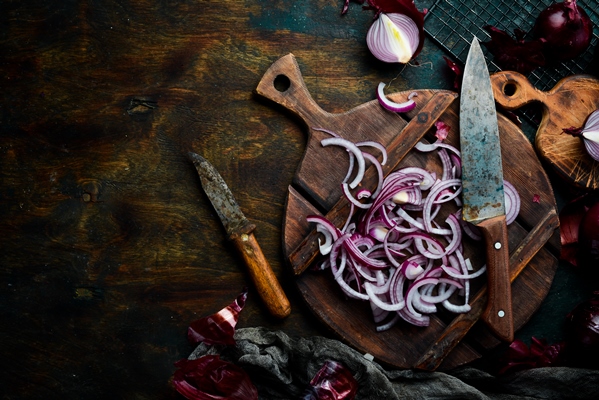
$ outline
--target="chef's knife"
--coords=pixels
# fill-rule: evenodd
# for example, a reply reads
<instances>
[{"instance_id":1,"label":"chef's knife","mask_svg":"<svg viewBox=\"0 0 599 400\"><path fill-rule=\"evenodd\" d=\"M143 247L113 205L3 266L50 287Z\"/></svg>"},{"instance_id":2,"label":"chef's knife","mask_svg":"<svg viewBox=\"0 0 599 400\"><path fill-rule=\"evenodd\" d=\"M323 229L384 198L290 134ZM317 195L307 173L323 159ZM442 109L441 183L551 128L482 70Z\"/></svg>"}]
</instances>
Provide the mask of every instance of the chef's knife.
<instances>
[{"instance_id":1,"label":"chef's knife","mask_svg":"<svg viewBox=\"0 0 599 400\"><path fill-rule=\"evenodd\" d=\"M253 233L255 225L248 221L241 210L224 180L217 171L207 160L195 153L188 153L198 172L204 191L211 202L223 225L229 238L234 244L245 263L258 292L272 315L276 317L283 318L290 314L290 304L276 277L262 251Z\"/></svg>"},{"instance_id":2,"label":"chef's knife","mask_svg":"<svg viewBox=\"0 0 599 400\"><path fill-rule=\"evenodd\" d=\"M497 337L508 342L513 341L513 328L511 286L509 274L509 260L502 164L500 142L496 110L488 69L483 53L476 36L471 45L464 70L460 100L460 141L462 157L463 207L463 219L479 227L484 237L487 263L488 289L488 300L486 308L481 317Z\"/></svg>"}]
</instances>

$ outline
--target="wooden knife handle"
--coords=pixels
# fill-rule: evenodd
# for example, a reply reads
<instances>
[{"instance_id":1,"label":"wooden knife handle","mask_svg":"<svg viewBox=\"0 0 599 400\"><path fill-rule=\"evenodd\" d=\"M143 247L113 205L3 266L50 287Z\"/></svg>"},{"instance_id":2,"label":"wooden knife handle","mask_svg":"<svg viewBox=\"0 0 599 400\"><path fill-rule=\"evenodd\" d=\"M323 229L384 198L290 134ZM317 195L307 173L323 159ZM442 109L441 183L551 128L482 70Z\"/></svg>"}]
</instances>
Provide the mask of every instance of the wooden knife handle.
<instances>
[{"instance_id":1,"label":"wooden knife handle","mask_svg":"<svg viewBox=\"0 0 599 400\"><path fill-rule=\"evenodd\" d=\"M234 235L230 238L242 257L248 269L250 276L266 306L272 315L279 318L285 318L290 314L291 310L290 304L281 286L270 265L264 255L252 231L251 232Z\"/></svg>"},{"instance_id":2,"label":"wooden knife handle","mask_svg":"<svg viewBox=\"0 0 599 400\"><path fill-rule=\"evenodd\" d=\"M487 258L488 294L488 300L486 308L481 317L497 337L502 340L508 342L512 342L514 338L514 333L512 311L512 307L511 284L509 270L509 255L507 229L505 215L501 215L484 221L477 225L481 230L485 241Z\"/></svg>"}]
</instances>

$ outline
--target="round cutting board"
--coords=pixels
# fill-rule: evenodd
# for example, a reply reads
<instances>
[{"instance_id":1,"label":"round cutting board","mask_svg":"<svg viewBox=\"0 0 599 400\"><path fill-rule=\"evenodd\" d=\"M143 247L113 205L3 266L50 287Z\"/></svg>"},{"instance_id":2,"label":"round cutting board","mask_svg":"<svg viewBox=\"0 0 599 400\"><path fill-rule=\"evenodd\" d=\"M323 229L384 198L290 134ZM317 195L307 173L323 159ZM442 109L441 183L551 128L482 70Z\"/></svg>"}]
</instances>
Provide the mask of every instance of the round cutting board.
<instances>
[{"instance_id":1,"label":"round cutting board","mask_svg":"<svg viewBox=\"0 0 599 400\"><path fill-rule=\"evenodd\" d=\"M473 293L473 309L469 314L433 316L429 327L416 327L403 322L384 332L377 332L368 303L345 298L328 270L316 272L308 268L314 255L316 233L306 219L308 215L321 214L339 222L347 216L340 205L342 196L339 183L348 169L347 154L332 147L322 147L319 142L326 136L320 129L330 130L351 141L376 140L387 146L389 151L389 168L416 165L435 170L442 168L436 157L426 157L411 149L419 140L434 140L434 123L440 119L452 128L446 142L459 146L458 103L454 92L433 90L416 90L418 107L406 115L387 112L374 100L339 114L331 114L321 109L310 96L293 55L289 55L280 59L271 66L258 85L257 93L272 100L301 118L308 128L308 140L303 157L288 191L283 230L284 253L297 277L296 282L302 297L317 317L342 340L359 351L373 355L378 362L399 368L448 369L474 360L482 356L476 349L490 349L499 343L481 322L476 322L485 302L485 279L475 286L479 293ZM501 115L498 119L501 137L504 177L516 187L521 197L521 210L517 221L509 226L510 265L513 281L514 326L517 330L531 317L547 294L552 282L558 261L550 251L549 240L554 241L557 227L557 208L550 183L529 141L518 127ZM465 241L464 246L473 262L484 262L485 255L477 243ZM389 95L396 102L405 101L411 91ZM286 84L283 88L277 84L282 78ZM438 348L450 349L444 352Z\"/></svg>"}]
</instances>

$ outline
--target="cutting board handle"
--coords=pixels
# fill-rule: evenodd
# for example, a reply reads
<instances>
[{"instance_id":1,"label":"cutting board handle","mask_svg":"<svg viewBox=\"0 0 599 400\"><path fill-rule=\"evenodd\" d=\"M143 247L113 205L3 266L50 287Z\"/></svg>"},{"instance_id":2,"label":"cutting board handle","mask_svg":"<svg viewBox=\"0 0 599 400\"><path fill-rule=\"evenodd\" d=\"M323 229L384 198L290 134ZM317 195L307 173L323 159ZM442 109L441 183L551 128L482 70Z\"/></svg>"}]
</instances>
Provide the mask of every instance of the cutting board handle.
<instances>
[{"instance_id":1,"label":"cutting board handle","mask_svg":"<svg viewBox=\"0 0 599 400\"><path fill-rule=\"evenodd\" d=\"M271 100L289 110L298 116L309 126L318 125L317 121L320 121L322 117L329 114L321 108L314 100L310 94L304 82L301 72L294 55L292 53L282 57L272 64L270 68L265 72L256 89L258 94Z\"/></svg>"},{"instance_id":2,"label":"cutting board handle","mask_svg":"<svg viewBox=\"0 0 599 400\"><path fill-rule=\"evenodd\" d=\"M492 74L491 81L496 102L508 110L514 110L530 103L534 101L538 101L544 103L547 99L548 93L542 91L533 86L525 76L519 73L511 71L503 71Z\"/></svg>"}]
</instances>

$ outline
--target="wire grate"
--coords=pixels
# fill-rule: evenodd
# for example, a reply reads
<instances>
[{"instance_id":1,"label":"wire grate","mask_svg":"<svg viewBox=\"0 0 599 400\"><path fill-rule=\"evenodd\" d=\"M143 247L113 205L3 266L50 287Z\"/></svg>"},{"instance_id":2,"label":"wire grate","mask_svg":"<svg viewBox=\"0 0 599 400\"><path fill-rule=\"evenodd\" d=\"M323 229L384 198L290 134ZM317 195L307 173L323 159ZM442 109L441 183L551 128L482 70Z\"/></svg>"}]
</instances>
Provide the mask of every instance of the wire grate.
<instances>
[{"instance_id":1,"label":"wire grate","mask_svg":"<svg viewBox=\"0 0 599 400\"><path fill-rule=\"evenodd\" d=\"M552 0L436 0L425 16L425 31L438 45L444 49L460 62L465 63L473 35L483 42L490 40L490 36L483 28L487 25L492 25L511 34L518 28L526 32L530 32L536 18L542 10L555 1ZM599 43L599 0L578 0L578 4L585 10L593 22L594 30L591 44L585 52L574 60L569 61L556 66L538 68L528 75L530 82L539 89L546 91L554 87L557 82L564 77L575 74L586 73L593 62L593 55ZM490 72L495 72L501 70L493 61L493 56L483 47L488 63Z\"/></svg>"}]
</instances>

